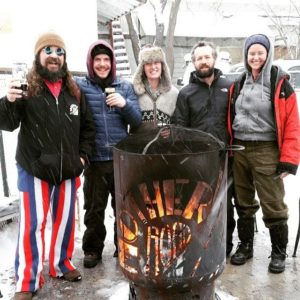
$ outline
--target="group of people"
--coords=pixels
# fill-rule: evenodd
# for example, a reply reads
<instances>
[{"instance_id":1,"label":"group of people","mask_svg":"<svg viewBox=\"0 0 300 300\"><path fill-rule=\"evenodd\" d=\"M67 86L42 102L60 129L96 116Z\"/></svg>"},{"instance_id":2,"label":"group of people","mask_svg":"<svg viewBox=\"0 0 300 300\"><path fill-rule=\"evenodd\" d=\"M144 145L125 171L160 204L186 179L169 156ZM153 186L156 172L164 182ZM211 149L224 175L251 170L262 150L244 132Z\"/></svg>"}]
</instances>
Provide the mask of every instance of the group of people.
<instances>
[{"instance_id":1,"label":"group of people","mask_svg":"<svg viewBox=\"0 0 300 300\"><path fill-rule=\"evenodd\" d=\"M227 234L226 255L230 255L233 246L232 235L235 228L234 205L238 214L237 228L240 241L236 251L230 258L232 264L241 265L253 256L255 214L261 206L265 225L269 229L272 247L269 271L275 273L284 272L288 234L288 210L284 200L283 178L289 174L296 174L300 158L300 128L296 97L287 75L278 67L272 65L273 47L268 37L262 34L255 34L246 39L244 47L245 72L234 83L227 80L219 69L215 68L217 56L216 48L211 42L200 41L193 47L191 55L195 70L191 73L189 84L179 91L173 86L164 51L159 47L147 45L141 49L137 68L131 83L116 76L116 60L112 46L101 39L90 45L87 55L87 77L73 77L67 67L65 43L61 37L52 31L39 36L34 49L35 60L28 76L28 94L23 94L18 80L11 79L5 98L0 99L0 129L12 131L20 127L16 156L20 196L19 232L15 263L16 289L14 300L30 300L43 285L43 270L45 255L45 227L48 211L52 218L52 229L49 254L49 276L72 281L81 281L81 274L71 261L74 245L75 217L75 197L80 184L80 173L84 174L84 223L86 227L82 242L84 268L94 268L101 260L106 234L104 219L109 197L115 214L115 192L112 148L128 135L173 123L180 126L198 129L211 134L226 144L242 145L245 150L236 152L229 160L228 177L228 184L227 201ZM118 257L117 229L115 220L114 229L115 257ZM255 192L259 198L259 203L255 198Z\"/></svg>"}]
</instances>

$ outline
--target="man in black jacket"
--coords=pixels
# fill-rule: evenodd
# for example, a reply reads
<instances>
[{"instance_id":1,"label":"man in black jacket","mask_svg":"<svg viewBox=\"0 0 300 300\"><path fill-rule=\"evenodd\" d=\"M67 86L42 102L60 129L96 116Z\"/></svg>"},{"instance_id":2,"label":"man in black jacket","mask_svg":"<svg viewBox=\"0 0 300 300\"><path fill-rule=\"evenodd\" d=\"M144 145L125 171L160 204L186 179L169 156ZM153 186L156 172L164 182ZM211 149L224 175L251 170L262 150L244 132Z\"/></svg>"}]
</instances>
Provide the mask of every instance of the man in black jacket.
<instances>
[{"instance_id":1,"label":"man in black jacket","mask_svg":"<svg viewBox=\"0 0 300 300\"><path fill-rule=\"evenodd\" d=\"M226 144L229 142L229 135L227 129L228 93L231 82L225 78L221 70L215 68L217 56L216 48L212 43L204 41L199 41L193 48L191 52L192 61L195 67L195 71L191 72L189 84L181 89L178 96L175 113L175 123L178 125L197 129L211 134ZM235 226L234 211L232 201L234 193L232 179L231 163L228 164L228 171L227 216L227 236L226 255L229 255L233 247L232 236Z\"/></svg>"},{"instance_id":2,"label":"man in black jacket","mask_svg":"<svg viewBox=\"0 0 300 300\"><path fill-rule=\"evenodd\" d=\"M18 172L18 188L20 192L20 199L19 232L15 263L16 279L16 287L15 300L30 300L38 289L42 287L44 280L42 275L45 252L45 226L49 210L52 218L52 230L49 255L49 276L61 278L70 281L81 281L81 274L71 262L74 245L75 211L76 192L80 184L80 175L91 153L95 136L95 129L91 114L86 104L85 100L67 68L65 44L62 38L54 32L47 32L39 37L35 45L35 58L32 68L27 77L28 81L28 94L24 95L20 88L21 83L13 78L8 87L7 95L0 100L0 129L12 131L20 126L16 156Z\"/></svg>"}]
</instances>

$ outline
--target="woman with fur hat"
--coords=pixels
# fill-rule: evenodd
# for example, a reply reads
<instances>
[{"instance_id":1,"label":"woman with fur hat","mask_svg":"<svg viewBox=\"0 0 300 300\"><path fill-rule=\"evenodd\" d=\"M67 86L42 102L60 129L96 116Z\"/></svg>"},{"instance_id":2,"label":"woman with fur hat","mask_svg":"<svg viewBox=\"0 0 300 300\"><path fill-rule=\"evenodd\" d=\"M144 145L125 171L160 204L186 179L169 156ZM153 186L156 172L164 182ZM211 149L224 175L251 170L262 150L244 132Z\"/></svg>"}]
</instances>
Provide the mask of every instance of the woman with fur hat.
<instances>
[{"instance_id":1,"label":"woman with fur hat","mask_svg":"<svg viewBox=\"0 0 300 300\"><path fill-rule=\"evenodd\" d=\"M237 197L236 202L238 217L237 225L240 242L235 253L231 258L231 264L236 265L242 265L253 256L254 224L254 216L261 205L265 226L269 229L272 246L271 259L268 269L273 273L282 273L285 269L286 248L288 243L288 209L284 201L284 189L283 178L290 174L296 174L300 158L300 129L296 95L289 81L289 76L278 67L272 65L273 48L268 37L262 34L255 34L246 39L244 47L244 55L245 71L242 75L232 86L230 90L230 102L228 120L228 128L234 144L243 146L245 150L234 153L234 165L233 169L235 189ZM255 198L256 192L259 198L259 203Z\"/></svg>"},{"instance_id":2,"label":"woman with fur hat","mask_svg":"<svg viewBox=\"0 0 300 300\"><path fill-rule=\"evenodd\" d=\"M150 45L146 45L140 52L139 59L139 64L133 78L133 84L135 92L139 98L139 103L142 113L142 125L136 130L138 131L157 127L167 125L171 123L171 118L175 109L178 91L172 84L169 69L167 65L165 55L163 51L160 47Z\"/></svg>"}]
</instances>

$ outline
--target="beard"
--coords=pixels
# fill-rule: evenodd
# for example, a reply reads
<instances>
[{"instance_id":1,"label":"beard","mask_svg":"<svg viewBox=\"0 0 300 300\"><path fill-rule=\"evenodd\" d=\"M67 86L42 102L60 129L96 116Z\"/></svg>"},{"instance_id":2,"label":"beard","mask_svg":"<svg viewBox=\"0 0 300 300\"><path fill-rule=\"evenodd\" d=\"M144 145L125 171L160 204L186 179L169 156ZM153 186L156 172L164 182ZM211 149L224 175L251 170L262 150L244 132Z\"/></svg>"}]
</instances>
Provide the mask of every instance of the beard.
<instances>
[{"instance_id":1,"label":"beard","mask_svg":"<svg viewBox=\"0 0 300 300\"><path fill-rule=\"evenodd\" d=\"M212 76L214 72L214 67L210 67L206 65L204 66L208 68L208 70L202 71L201 69L196 70L196 73L197 77L202 78L202 79L205 78Z\"/></svg>"},{"instance_id":2,"label":"beard","mask_svg":"<svg viewBox=\"0 0 300 300\"><path fill-rule=\"evenodd\" d=\"M51 82L56 82L61 79L65 77L67 74L67 65L65 61L61 67L61 63L59 59L57 58L52 58L50 57L46 59L46 65L49 63L57 63L59 66L60 67L58 71L55 72L51 71L48 70L47 67L42 66L39 60L37 58L35 62L36 68L37 73L43 78Z\"/></svg>"}]
</instances>

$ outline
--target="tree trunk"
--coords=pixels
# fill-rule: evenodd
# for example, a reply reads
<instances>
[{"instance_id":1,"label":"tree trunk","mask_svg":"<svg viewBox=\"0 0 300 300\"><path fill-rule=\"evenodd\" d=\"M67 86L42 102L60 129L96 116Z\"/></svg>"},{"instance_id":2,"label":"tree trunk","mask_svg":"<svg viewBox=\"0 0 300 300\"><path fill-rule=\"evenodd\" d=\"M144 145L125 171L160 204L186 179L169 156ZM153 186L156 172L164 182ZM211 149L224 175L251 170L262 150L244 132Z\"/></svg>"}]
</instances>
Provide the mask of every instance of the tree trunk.
<instances>
[{"instance_id":1,"label":"tree trunk","mask_svg":"<svg viewBox=\"0 0 300 300\"><path fill-rule=\"evenodd\" d=\"M158 23L156 19L156 37L155 35L154 45L159 47L163 47L164 35L164 24L162 23Z\"/></svg>"},{"instance_id":2,"label":"tree trunk","mask_svg":"<svg viewBox=\"0 0 300 300\"><path fill-rule=\"evenodd\" d=\"M154 46L165 47L167 60L170 70L172 77L174 66L174 56L173 52L174 34L175 29L176 25L176 21L181 0L175 0L172 4L170 9L169 22L168 30L166 40L164 45L164 31L165 25L163 21L163 13L167 3L167 0L159 0L159 2L154 0L150 0L149 2L153 8L155 17L156 34L154 42ZM140 49L139 36L135 29L132 21L131 14L127 14L126 18L129 30L129 34L131 37L132 45L135 59L138 64L138 57Z\"/></svg>"},{"instance_id":3,"label":"tree trunk","mask_svg":"<svg viewBox=\"0 0 300 300\"><path fill-rule=\"evenodd\" d=\"M174 32L176 27L177 17L181 1L182 0L175 0L172 4L170 11L169 20L168 33L167 31L165 51L167 53L166 58L170 71L172 77L174 69Z\"/></svg>"},{"instance_id":4,"label":"tree trunk","mask_svg":"<svg viewBox=\"0 0 300 300\"><path fill-rule=\"evenodd\" d=\"M156 46L161 47L163 47L164 43L164 30L165 26L163 22L163 13L166 3L166 1L165 0L161 0L159 5L153 0L149 2L152 6L154 11L155 19L155 24L156 32L155 39L153 44Z\"/></svg>"},{"instance_id":5,"label":"tree trunk","mask_svg":"<svg viewBox=\"0 0 300 300\"><path fill-rule=\"evenodd\" d=\"M130 13L126 15L126 20L128 25L129 33L129 34L131 38L133 52L136 64L138 64L139 55L140 47L140 42L138 34L133 24L131 13Z\"/></svg>"}]
</instances>

